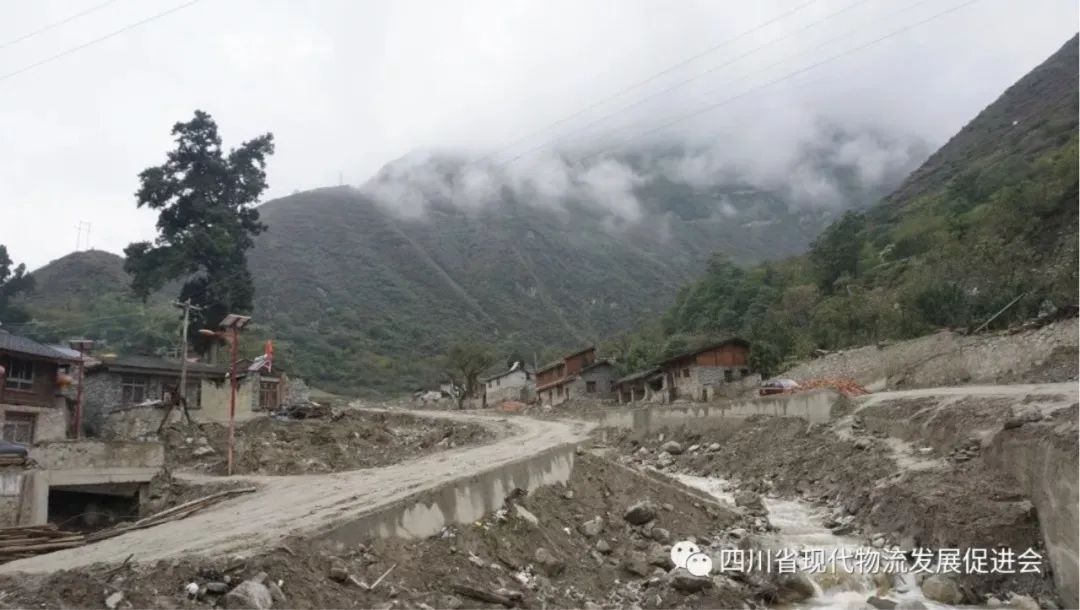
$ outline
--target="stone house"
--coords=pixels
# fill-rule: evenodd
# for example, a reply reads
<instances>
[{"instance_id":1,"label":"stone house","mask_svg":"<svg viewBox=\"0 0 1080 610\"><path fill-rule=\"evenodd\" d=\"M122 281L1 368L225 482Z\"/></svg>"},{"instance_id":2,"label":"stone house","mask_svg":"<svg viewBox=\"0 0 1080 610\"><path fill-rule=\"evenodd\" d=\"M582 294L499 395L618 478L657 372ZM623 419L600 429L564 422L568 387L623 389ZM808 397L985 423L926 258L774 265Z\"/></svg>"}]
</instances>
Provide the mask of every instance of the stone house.
<instances>
[{"instance_id":1,"label":"stone house","mask_svg":"<svg viewBox=\"0 0 1080 610\"><path fill-rule=\"evenodd\" d=\"M1 439L24 445L67 438L71 414L67 400L63 395L62 376L67 375L67 368L76 363L67 354L29 339L0 330L0 432Z\"/></svg>"},{"instance_id":2,"label":"stone house","mask_svg":"<svg viewBox=\"0 0 1080 610\"><path fill-rule=\"evenodd\" d=\"M84 420L86 428L93 435L130 438L143 436L156 429L165 411L160 401L169 399L168 390L179 385L182 364L180 360L148 356L100 356L99 363L86 369L84 384ZM227 422L229 418L231 391L228 366L189 361L185 397L193 419L202 422ZM237 421L246 421L264 412L276 409L282 403L285 375L272 376L241 366L239 370L235 417ZM173 410L172 418L182 419L182 411Z\"/></svg>"},{"instance_id":3,"label":"stone house","mask_svg":"<svg viewBox=\"0 0 1080 610\"><path fill-rule=\"evenodd\" d=\"M558 405L572 398L608 399L613 396L615 377L614 366L607 360L596 360L595 347L589 347L568 355L539 369L536 374L536 390L539 401L543 404Z\"/></svg>"},{"instance_id":4,"label":"stone house","mask_svg":"<svg viewBox=\"0 0 1080 610\"><path fill-rule=\"evenodd\" d=\"M731 338L704 347L688 351L662 361L654 368L621 378L615 384L620 403L640 401L666 403L680 400L706 401L735 396L749 388L756 388L761 379L751 371L749 363L750 343L740 338Z\"/></svg>"},{"instance_id":5,"label":"stone house","mask_svg":"<svg viewBox=\"0 0 1080 610\"><path fill-rule=\"evenodd\" d=\"M514 362L509 369L481 379L484 393L484 405L494 405L506 401L512 401L529 402L534 398L535 392L534 374L522 362Z\"/></svg>"},{"instance_id":6,"label":"stone house","mask_svg":"<svg viewBox=\"0 0 1080 610\"><path fill-rule=\"evenodd\" d=\"M151 479L164 467L164 449L160 443L107 442L76 439L72 427L74 401L65 396L78 356L63 348L50 347L0 330L0 428L4 440L26 446L28 458L21 463L0 467L0 527L19 525L37 525L49 522L62 523L67 527L92 526L87 515L135 516Z\"/></svg>"}]
</instances>

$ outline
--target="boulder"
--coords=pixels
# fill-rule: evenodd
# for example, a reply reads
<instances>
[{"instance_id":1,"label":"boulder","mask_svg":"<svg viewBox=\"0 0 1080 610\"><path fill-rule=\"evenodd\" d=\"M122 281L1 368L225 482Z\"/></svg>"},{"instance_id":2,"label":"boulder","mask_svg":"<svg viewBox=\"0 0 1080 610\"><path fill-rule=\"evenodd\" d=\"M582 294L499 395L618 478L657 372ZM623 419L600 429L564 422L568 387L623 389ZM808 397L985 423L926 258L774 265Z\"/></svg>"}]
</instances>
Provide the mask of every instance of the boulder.
<instances>
[{"instance_id":1,"label":"boulder","mask_svg":"<svg viewBox=\"0 0 1080 610\"><path fill-rule=\"evenodd\" d=\"M287 602L287 599L281 587L275 582L271 582L266 585L271 594L272 600L276 603L283 604Z\"/></svg>"},{"instance_id":2,"label":"boulder","mask_svg":"<svg viewBox=\"0 0 1080 610\"><path fill-rule=\"evenodd\" d=\"M622 560L621 566L625 571L638 576L645 577L649 575L649 565L647 561L646 556L643 552L637 551L631 551Z\"/></svg>"},{"instance_id":3,"label":"boulder","mask_svg":"<svg viewBox=\"0 0 1080 610\"><path fill-rule=\"evenodd\" d=\"M670 584L672 588L686 594L696 593L712 586L712 581L710 577L706 576L696 576L689 573L685 568L677 568L670 576Z\"/></svg>"},{"instance_id":4,"label":"boulder","mask_svg":"<svg viewBox=\"0 0 1080 610\"><path fill-rule=\"evenodd\" d=\"M651 530L650 535L652 539L661 544L669 544L671 541L671 534L666 528L656 527Z\"/></svg>"},{"instance_id":5,"label":"boulder","mask_svg":"<svg viewBox=\"0 0 1080 610\"><path fill-rule=\"evenodd\" d=\"M1039 603L1033 598L1027 595L1015 594L1010 597L1007 607L1022 610L1038 610L1040 607Z\"/></svg>"},{"instance_id":6,"label":"boulder","mask_svg":"<svg viewBox=\"0 0 1080 610\"><path fill-rule=\"evenodd\" d=\"M663 444L660 448L662 452L665 452L671 455L678 455L683 453L683 448L679 442L672 440Z\"/></svg>"},{"instance_id":7,"label":"boulder","mask_svg":"<svg viewBox=\"0 0 1080 610\"><path fill-rule=\"evenodd\" d=\"M272 594L266 586L250 579L242 582L225 596L225 606L230 609L242 609L265 610L272 608L273 602Z\"/></svg>"},{"instance_id":8,"label":"boulder","mask_svg":"<svg viewBox=\"0 0 1080 610\"><path fill-rule=\"evenodd\" d=\"M884 598L876 596L871 596L866 600L869 605L880 610L893 610L898 606L897 602Z\"/></svg>"},{"instance_id":9,"label":"boulder","mask_svg":"<svg viewBox=\"0 0 1080 610\"><path fill-rule=\"evenodd\" d=\"M604 523L602 517L598 516L581 524L579 527L580 532L586 537L591 538L598 536L603 531Z\"/></svg>"},{"instance_id":10,"label":"boulder","mask_svg":"<svg viewBox=\"0 0 1080 610\"><path fill-rule=\"evenodd\" d=\"M814 585L808 576L802 573L778 575L775 580L775 584L777 588L777 601L781 603L796 603L810 598L814 596L816 592Z\"/></svg>"},{"instance_id":11,"label":"boulder","mask_svg":"<svg viewBox=\"0 0 1080 610\"><path fill-rule=\"evenodd\" d=\"M541 546L536 551L534 557L535 562L540 565L542 571L550 577L553 577L561 574L565 567L565 563Z\"/></svg>"},{"instance_id":12,"label":"boulder","mask_svg":"<svg viewBox=\"0 0 1080 610\"><path fill-rule=\"evenodd\" d=\"M763 499L760 495L751 491L740 491L734 495L734 501L737 506L745 508L752 513L763 513L767 512Z\"/></svg>"},{"instance_id":13,"label":"boulder","mask_svg":"<svg viewBox=\"0 0 1080 610\"><path fill-rule=\"evenodd\" d=\"M609 542L602 538L597 541L595 548L596 551L602 554L608 554L612 552L612 548Z\"/></svg>"},{"instance_id":14,"label":"boulder","mask_svg":"<svg viewBox=\"0 0 1080 610\"><path fill-rule=\"evenodd\" d=\"M648 555L648 563L653 566L660 568L666 571L676 567L671 557L670 550L666 547L658 545L653 545L650 549Z\"/></svg>"},{"instance_id":15,"label":"boulder","mask_svg":"<svg viewBox=\"0 0 1080 610\"><path fill-rule=\"evenodd\" d=\"M515 505L515 512L517 516L533 526L539 526L539 519L532 513L520 505Z\"/></svg>"},{"instance_id":16,"label":"boulder","mask_svg":"<svg viewBox=\"0 0 1080 610\"><path fill-rule=\"evenodd\" d=\"M662 467L669 466L674 463L674 457L669 453L665 451L660 453L657 458L657 464Z\"/></svg>"},{"instance_id":17,"label":"boulder","mask_svg":"<svg viewBox=\"0 0 1080 610\"><path fill-rule=\"evenodd\" d=\"M711 443L708 447L708 451L713 452L718 451L722 448L721 447L720 443L714 442L715 443Z\"/></svg>"},{"instance_id":18,"label":"boulder","mask_svg":"<svg viewBox=\"0 0 1080 610\"><path fill-rule=\"evenodd\" d=\"M896 610L927 610L927 606L918 600L908 600L903 600L897 605Z\"/></svg>"},{"instance_id":19,"label":"boulder","mask_svg":"<svg viewBox=\"0 0 1080 610\"><path fill-rule=\"evenodd\" d=\"M335 560L332 563L328 571L328 577L332 580L343 583L348 580L349 574L347 567L342 562Z\"/></svg>"},{"instance_id":20,"label":"boulder","mask_svg":"<svg viewBox=\"0 0 1080 610\"><path fill-rule=\"evenodd\" d=\"M122 592L116 591L110 595L105 599L105 603L106 607L110 610L115 610L123 600L124 596Z\"/></svg>"},{"instance_id":21,"label":"boulder","mask_svg":"<svg viewBox=\"0 0 1080 610\"><path fill-rule=\"evenodd\" d=\"M947 576L936 574L926 578L921 585L922 593L929 599L945 604L960 604L963 600L963 594L956 582Z\"/></svg>"},{"instance_id":22,"label":"boulder","mask_svg":"<svg viewBox=\"0 0 1080 610\"><path fill-rule=\"evenodd\" d=\"M624 513L624 520L633 525L643 525L653 520L656 515L656 508L650 501L640 501L630 506Z\"/></svg>"},{"instance_id":23,"label":"boulder","mask_svg":"<svg viewBox=\"0 0 1080 610\"><path fill-rule=\"evenodd\" d=\"M216 595L223 595L228 592L229 588L228 584L223 582L210 582L205 585L206 592Z\"/></svg>"}]
</instances>

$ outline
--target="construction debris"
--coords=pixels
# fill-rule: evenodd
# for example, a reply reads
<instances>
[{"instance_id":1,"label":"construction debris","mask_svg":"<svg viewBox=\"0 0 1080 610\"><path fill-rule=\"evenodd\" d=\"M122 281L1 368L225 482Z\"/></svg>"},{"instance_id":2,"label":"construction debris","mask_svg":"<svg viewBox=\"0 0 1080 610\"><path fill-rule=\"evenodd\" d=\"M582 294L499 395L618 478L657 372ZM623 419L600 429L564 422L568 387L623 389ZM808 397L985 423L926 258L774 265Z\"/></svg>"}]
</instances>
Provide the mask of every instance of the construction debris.
<instances>
[{"instance_id":1,"label":"construction debris","mask_svg":"<svg viewBox=\"0 0 1080 610\"><path fill-rule=\"evenodd\" d=\"M10 561L52 551L80 546L87 541L81 533L60 530L53 524L31 526L20 526L0 528L0 562Z\"/></svg>"},{"instance_id":2,"label":"construction debris","mask_svg":"<svg viewBox=\"0 0 1080 610\"><path fill-rule=\"evenodd\" d=\"M839 377L835 378L821 378L801 380L798 387L791 390L793 392L806 391L814 389L831 389L850 397L866 395L870 393L869 391L850 378Z\"/></svg>"}]
</instances>

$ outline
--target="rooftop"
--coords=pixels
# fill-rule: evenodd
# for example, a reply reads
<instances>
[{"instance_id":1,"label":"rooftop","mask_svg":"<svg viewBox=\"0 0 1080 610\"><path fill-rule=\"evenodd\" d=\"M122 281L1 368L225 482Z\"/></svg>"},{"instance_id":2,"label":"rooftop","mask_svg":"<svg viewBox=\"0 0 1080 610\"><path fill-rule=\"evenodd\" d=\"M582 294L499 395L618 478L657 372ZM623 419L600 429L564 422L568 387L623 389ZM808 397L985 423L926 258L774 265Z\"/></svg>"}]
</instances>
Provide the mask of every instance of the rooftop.
<instances>
[{"instance_id":1,"label":"rooftop","mask_svg":"<svg viewBox=\"0 0 1080 610\"><path fill-rule=\"evenodd\" d=\"M709 351L722 347L733 344L748 348L750 347L749 341L738 337L733 337L701 347L686 351L666 359L658 363L658 366L664 366Z\"/></svg>"},{"instance_id":2,"label":"rooftop","mask_svg":"<svg viewBox=\"0 0 1080 610\"><path fill-rule=\"evenodd\" d=\"M134 370L175 372L181 372L182 362L178 359L169 359L155 356L137 355L124 356L110 355L110 356L99 356L100 364L97 368L102 368L108 370ZM228 367L221 365L216 365L200 362L188 362L187 368L189 373L223 375L227 373Z\"/></svg>"},{"instance_id":3,"label":"rooftop","mask_svg":"<svg viewBox=\"0 0 1080 610\"><path fill-rule=\"evenodd\" d=\"M78 357L72 357L58 350L25 337L12 334L0 329L0 350L21 354L38 358L61 362L72 362L77 361Z\"/></svg>"}]
</instances>

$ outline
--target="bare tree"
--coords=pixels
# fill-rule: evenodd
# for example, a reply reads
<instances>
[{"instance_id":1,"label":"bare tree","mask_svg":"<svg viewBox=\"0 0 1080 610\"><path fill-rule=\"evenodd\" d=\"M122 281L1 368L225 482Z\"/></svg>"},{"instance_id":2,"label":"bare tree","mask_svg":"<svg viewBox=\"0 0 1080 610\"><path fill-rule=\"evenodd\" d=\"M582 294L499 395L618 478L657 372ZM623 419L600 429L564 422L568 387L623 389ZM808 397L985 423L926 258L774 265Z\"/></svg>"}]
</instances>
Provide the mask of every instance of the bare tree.
<instances>
[{"instance_id":1,"label":"bare tree","mask_svg":"<svg viewBox=\"0 0 1080 610\"><path fill-rule=\"evenodd\" d=\"M496 360L489 346L471 342L455 344L447 352L443 358L442 367L452 384L452 393L457 403L458 409L463 409L465 398L474 397L479 385L479 378L482 373L493 365Z\"/></svg>"}]
</instances>

